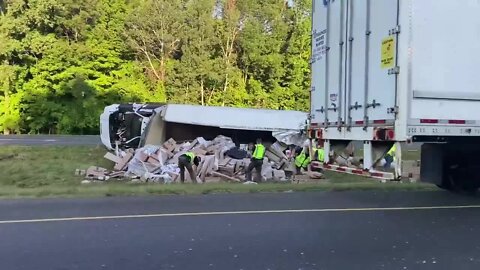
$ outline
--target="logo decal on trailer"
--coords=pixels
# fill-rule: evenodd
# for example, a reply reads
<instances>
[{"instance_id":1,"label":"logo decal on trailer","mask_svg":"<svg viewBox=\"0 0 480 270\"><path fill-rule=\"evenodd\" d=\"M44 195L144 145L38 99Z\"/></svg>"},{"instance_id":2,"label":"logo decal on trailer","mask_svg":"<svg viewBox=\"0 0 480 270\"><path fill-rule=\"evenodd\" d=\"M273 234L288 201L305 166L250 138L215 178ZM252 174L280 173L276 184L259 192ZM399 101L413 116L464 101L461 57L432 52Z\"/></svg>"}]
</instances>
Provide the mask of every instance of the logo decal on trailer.
<instances>
[{"instance_id":1,"label":"logo decal on trailer","mask_svg":"<svg viewBox=\"0 0 480 270\"><path fill-rule=\"evenodd\" d=\"M381 49L381 68L384 69L393 68L395 64L395 39L392 35L382 40Z\"/></svg>"}]
</instances>

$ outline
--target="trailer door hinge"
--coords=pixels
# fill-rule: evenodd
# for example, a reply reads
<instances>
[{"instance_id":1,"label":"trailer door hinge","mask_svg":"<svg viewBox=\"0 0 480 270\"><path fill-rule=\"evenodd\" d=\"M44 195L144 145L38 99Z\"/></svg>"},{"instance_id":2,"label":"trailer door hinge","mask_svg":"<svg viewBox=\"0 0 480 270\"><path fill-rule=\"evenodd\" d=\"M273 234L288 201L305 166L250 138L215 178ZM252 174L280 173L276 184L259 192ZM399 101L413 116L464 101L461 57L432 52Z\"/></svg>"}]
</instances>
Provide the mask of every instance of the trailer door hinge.
<instances>
[{"instance_id":1,"label":"trailer door hinge","mask_svg":"<svg viewBox=\"0 0 480 270\"><path fill-rule=\"evenodd\" d=\"M400 25L398 25L394 28L389 30L389 35L399 34L401 31Z\"/></svg>"},{"instance_id":2,"label":"trailer door hinge","mask_svg":"<svg viewBox=\"0 0 480 270\"><path fill-rule=\"evenodd\" d=\"M388 75L390 75L399 74L400 72L400 67L398 66L395 67L388 70Z\"/></svg>"},{"instance_id":3,"label":"trailer door hinge","mask_svg":"<svg viewBox=\"0 0 480 270\"><path fill-rule=\"evenodd\" d=\"M396 107L391 107L387 109L387 113L390 114L398 114L398 106L394 106Z\"/></svg>"},{"instance_id":4,"label":"trailer door hinge","mask_svg":"<svg viewBox=\"0 0 480 270\"><path fill-rule=\"evenodd\" d=\"M357 110L363 107L361 106L363 105L361 105L357 102L354 103L356 104L349 106L350 111L351 110Z\"/></svg>"},{"instance_id":5,"label":"trailer door hinge","mask_svg":"<svg viewBox=\"0 0 480 270\"><path fill-rule=\"evenodd\" d=\"M377 102L376 102L375 98L372 102L373 103L367 103L366 109L367 108L372 108L376 109L375 108L380 106L381 104Z\"/></svg>"},{"instance_id":6,"label":"trailer door hinge","mask_svg":"<svg viewBox=\"0 0 480 270\"><path fill-rule=\"evenodd\" d=\"M369 117L367 115L366 117L365 115L364 120L363 130L366 131L368 128Z\"/></svg>"},{"instance_id":7,"label":"trailer door hinge","mask_svg":"<svg viewBox=\"0 0 480 270\"><path fill-rule=\"evenodd\" d=\"M316 112L319 112L323 114L325 111L324 107L322 106L321 108L316 110Z\"/></svg>"},{"instance_id":8,"label":"trailer door hinge","mask_svg":"<svg viewBox=\"0 0 480 270\"><path fill-rule=\"evenodd\" d=\"M333 106L326 109L329 111L332 111L337 112L338 108L335 103L330 104Z\"/></svg>"}]
</instances>

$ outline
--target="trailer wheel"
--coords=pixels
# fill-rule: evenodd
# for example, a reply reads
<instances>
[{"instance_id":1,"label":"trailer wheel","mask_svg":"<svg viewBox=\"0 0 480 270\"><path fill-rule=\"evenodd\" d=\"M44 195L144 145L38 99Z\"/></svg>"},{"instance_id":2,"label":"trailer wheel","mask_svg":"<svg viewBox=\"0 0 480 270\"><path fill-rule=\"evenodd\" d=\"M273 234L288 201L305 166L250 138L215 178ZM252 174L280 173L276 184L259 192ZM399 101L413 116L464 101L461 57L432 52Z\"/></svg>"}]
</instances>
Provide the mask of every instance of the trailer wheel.
<instances>
[{"instance_id":1,"label":"trailer wheel","mask_svg":"<svg viewBox=\"0 0 480 270\"><path fill-rule=\"evenodd\" d=\"M451 191L463 193L467 193L469 194L478 192L479 187L476 181L471 181L470 178L474 176L468 173L464 170L457 170L453 169L455 170L451 170L447 176L444 180L441 185L436 185L442 188Z\"/></svg>"},{"instance_id":2,"label":"trailer wheel","mask_svg":"<svg viewBox=\"0 0 480 270\"><path fill-rule=\"evenodd\" d=\"M450 185L446 184L437 184L436 186L439 188L450 191L452 191L452 187Z\"/></svg>"}]
</instances>

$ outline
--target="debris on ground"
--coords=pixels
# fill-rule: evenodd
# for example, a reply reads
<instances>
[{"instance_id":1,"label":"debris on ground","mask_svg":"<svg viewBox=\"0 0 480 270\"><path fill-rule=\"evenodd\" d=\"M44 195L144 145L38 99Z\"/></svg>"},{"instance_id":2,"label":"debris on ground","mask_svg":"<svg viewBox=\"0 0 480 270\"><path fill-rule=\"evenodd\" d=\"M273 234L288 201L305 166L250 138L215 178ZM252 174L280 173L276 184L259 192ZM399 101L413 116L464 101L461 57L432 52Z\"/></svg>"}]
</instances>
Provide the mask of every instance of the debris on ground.
<instances>
[{"instance_id":1,"label":"debris on ground","mask_svg":"<svg viewBox=\"0 0 480 270\"><path fill-rule=\"evenodd\" d=\"M421 165L420 160L406 160L402 161L402 179L407 179L411 182L416 182L420 181L420 169Z\"/></svg>"},{"instance_id":2,"label":"debris on ground","mask_svg":"<svg viewBox=\"0 0 480 270\"><path fill-rule=\"evenodd\" d=\"M135 150L117 151L119 155L109 152L105 154L104 158L114 163L113 170L93 166L85 170L77 169L75 174L85 176L85 183L120 180L143 183L161 183L165 184L179 182L180 170L177 163L179 157L187 152L192 152L201 157L201 161L196 171L197 182L217 182L222 181L227 182L252 184L246 181L245 172L250 162L249 153L242 146L238 147L231 138L220 135L210 141L200 137L192 141L178 142L171 138L160 146L148 145ZM276 142L272 144L265 144L266 150L262 171L262 182L287 182L291 180L295 168L292 164L292 158L286 155L287 145L281 142ZM186 170L185 177L187 183L190 178Z\"/></svg>"}]
</instances>

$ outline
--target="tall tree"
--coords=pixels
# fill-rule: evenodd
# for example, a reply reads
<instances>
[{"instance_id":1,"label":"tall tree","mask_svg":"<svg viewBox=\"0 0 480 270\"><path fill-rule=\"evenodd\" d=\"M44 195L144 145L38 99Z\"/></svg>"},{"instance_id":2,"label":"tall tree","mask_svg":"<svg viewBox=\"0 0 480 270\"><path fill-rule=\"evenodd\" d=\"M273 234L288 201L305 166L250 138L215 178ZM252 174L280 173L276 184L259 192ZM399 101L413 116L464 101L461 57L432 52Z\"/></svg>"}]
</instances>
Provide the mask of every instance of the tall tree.
<instances>
[{"instance_id":1,"label":"tall tree","mask_svg":"<svg viewBox=\"0 0 480 270\"><path fill-rule=\"evenodd\" d=\"M175 62L174 71L169 81L172 88L169 92L170 100L178 102L190 103L206 105L211 103L212 97L218 85L219 78L218 77L219 67L213 51L214 41L216 39L214 31L214 14L215 0L200 0L196 1L191 1L186 4L185 17L182 30L178 32L181 43L179 47L179 59Z\"/></svg>"},{"instance_id":2,"label":"tall tree","mask_svg":"<svg viewBox=\"0 0 480 270\"><path fill-rule=\"evenodd\" d=\"M218 46L221 54L224 77L222 90L221 103L222 106L229 105L240 102L244 99L246 94L244 86L241 82L241 71L236 66L236 59L238 56L238 41L245 18L245 13L242 14L241 5L239 6L237 0L225 0L217 2L220 11L217 22L216 31L216 35L218 38ZM228 92L230 87L232 91Z\"/></svg>"},{"instance_id":3,"label":"tall tree","mask_svg":"<svg viewBox=\"0 0 480 270\"><path fill-rule=\"evenodd\" d=\"M310 42L310 16L311 0L281 0L111 0L0 0L0 133L98 133L98 117L104 106L111 103L160 101L209 105L307 110L308 106Z\"/></svg>"},{"instance_id":4,"label":"tall tree","mask_svg":"<svg viewBox=\"0 0 480 270\"><path fill-rule=\"evenodd\" d=\"M248 16L244 24L244 28L240 40L242 50L242 54L240 60L240 64L246 76L249 94L258 98L252 100L251 105L258 107L279 108L278 100L275 95L281 94L283 90L280 84L285 73L285 67L283 66L285 41L288 33L288 23L284 19L286 8L286 4L284 1L270 0L260 2L256 1L250 1L248 7Z\"/></svg>"},{"instance_id":5,"label":"tall tree","mask_svg":"<svg viewBox=\"0 0 480 270\"><path fill-rule=\"evenodd\" d=\"M310 19L312 0L295 0L288 10L288 16L290 23L289 32L285 51L286 55L285 64L287 68L283 84L287 88L291 98L287 107L291 109L307 111L309 107L310 73L310 62L311 55L310 51L311 43L310 37L311 29L311 17Z\"/></svg>"},{"instance_id":6,"label":"tall tree","mask_svg":"<svg viewBox=\"0 0 480 270\"><path fill-rule=\"evenodd\" d=\"M127 35L129 43L136 52L139 59L147 63L146 69L149 71L149 77L164 86L171 59L177 59L181 42L179 34L184 27L186 4L189 1L183 0L148 0L141 1L131 14L127 22Z\"/></svg>"}]
</instances>

